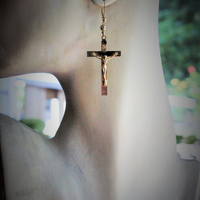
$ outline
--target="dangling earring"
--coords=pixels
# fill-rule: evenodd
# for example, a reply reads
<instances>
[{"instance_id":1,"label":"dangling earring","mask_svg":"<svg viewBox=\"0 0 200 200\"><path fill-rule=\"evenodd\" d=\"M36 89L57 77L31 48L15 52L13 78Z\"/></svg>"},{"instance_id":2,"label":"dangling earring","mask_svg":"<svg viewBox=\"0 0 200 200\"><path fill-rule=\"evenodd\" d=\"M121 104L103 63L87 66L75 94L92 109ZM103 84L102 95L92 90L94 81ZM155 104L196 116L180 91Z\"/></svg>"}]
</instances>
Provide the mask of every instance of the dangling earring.
<instances>
[{"instance_id":1,"label":"dangling earring","mask_svg":"<svg viewBox=\"0 0 200 200\"><path fill-rule=\"evenodd\" d=\"M117 56L121 56L121 51L107 51L107 45L106 28L106 8L105 3L106 5L106 0L103 0L104 4L104 5L101 9L102 20L102 24L100 27L101 33L102 31L101 42L101 51L88 51L87 53L87 57L95 57L101 60L101 95L107 95L107 64L108 60L109 60Z\"/></svg>"}]
</instances>

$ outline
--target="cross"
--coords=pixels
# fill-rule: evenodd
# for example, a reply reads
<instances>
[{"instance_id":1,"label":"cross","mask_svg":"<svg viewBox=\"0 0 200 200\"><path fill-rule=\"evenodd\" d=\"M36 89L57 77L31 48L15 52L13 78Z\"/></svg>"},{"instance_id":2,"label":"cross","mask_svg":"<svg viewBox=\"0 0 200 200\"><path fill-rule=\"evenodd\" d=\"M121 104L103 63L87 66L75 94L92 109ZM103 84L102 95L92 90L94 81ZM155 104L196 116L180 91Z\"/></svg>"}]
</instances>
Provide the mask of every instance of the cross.
<instances>
[{"instance_id":1,"label":"cross","mask_svg":"<svg viewBox=\"0 0 200 200\"><path fill-rule=\"evenodd\" d=\"M106 39L102 39L101 46L101 51L88 51L87 53L87 57L95 57L101 60L101 80L102 84L101 89L102 87L101 94L103 95L107 95L107 62L111 59L117 56L121 56L121 51L106 51L107 43Z\"/></svg>"}]
</instances>

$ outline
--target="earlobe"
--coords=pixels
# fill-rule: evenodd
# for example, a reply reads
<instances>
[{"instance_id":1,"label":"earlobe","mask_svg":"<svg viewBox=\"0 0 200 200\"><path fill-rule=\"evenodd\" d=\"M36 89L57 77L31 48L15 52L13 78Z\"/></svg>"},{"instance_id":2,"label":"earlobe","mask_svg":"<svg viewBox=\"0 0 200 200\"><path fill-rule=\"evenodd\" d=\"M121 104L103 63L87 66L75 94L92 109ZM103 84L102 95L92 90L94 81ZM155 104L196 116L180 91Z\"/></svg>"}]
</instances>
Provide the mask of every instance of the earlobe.
<instances>
[{"instance_id":1,"label":"earlobe","mask_svg":"<svg viewBox=\"0 0 200 200\"><path fill-rule=\"evenodd\" d=\"M103 6L103 0L91 0L93 3L99 6ZM106 0L106 6L113 4L116 0Z\"/></svg>"}]
</instances>

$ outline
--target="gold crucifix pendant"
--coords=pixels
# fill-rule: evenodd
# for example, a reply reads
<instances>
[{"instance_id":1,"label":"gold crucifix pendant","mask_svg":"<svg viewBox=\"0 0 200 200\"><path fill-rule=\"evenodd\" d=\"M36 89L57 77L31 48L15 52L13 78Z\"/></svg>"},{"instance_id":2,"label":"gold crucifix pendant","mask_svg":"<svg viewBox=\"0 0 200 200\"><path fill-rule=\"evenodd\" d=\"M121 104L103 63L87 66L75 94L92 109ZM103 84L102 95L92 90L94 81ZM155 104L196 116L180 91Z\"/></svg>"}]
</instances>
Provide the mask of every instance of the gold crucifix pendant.
<instances>
[{"instance_id":1,"label":"gold crucifix pendant","mask_svg":"<svg viewBox=\"0 0 200 200\"><path fill-rule=\"evenodd\" d=\"M106 51L107 43L106 39L102 39L101 46L101 51L88 51L87 53L87 57L95 57L101 60L101 92L102 95L107 95L107 62L111 59L117 56L121 56L121 51Z\"/></svg>"},{"instance_id":2,"label":"gold crucifix pendant","mask_svg":"<svg viewBox=\"0 0 200 200\"><path fill-rule=\"evenodd\" d=\"M101 51L88 51L87 53L87 57L95 57L101 60L101 89L101 94L103 95L107 95L107 62L111 59L117 56L121 56L121 51L107 51L107 47L106 34L105 35L106 29L106 25L105 27L106 20L105 16L106 12L105 3L106 0L103 0L104 4L104 5L101 9L102 18L102 22L103 22L101 26L100 25L100 29L102 32Z\"/></svg>"}]
</instances>

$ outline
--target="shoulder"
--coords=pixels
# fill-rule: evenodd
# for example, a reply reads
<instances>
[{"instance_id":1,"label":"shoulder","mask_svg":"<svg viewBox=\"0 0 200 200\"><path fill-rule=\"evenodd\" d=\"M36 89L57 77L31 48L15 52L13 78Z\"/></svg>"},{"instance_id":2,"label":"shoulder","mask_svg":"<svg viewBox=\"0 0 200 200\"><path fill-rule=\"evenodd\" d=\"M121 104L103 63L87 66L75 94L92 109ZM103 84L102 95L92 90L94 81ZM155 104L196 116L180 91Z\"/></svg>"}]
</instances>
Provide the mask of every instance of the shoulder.
<instances>
[{"instance_id":1,"label":"shoulder","mask_svg":"<svg viewBox=\"0 0 200 200\"><path fill-rule=\"evenodd\" d=\"M5 115L1 114L0 115L0 129L1 147L1 151L5 151L4 153L8 152L9 149L17 148L18 150L19 146L23 146L24 147L31 143L38 143L42 142L43 143L46 139L43 137L38 133L32 129L18 121Z\"/></svg>"}]
</instances>

